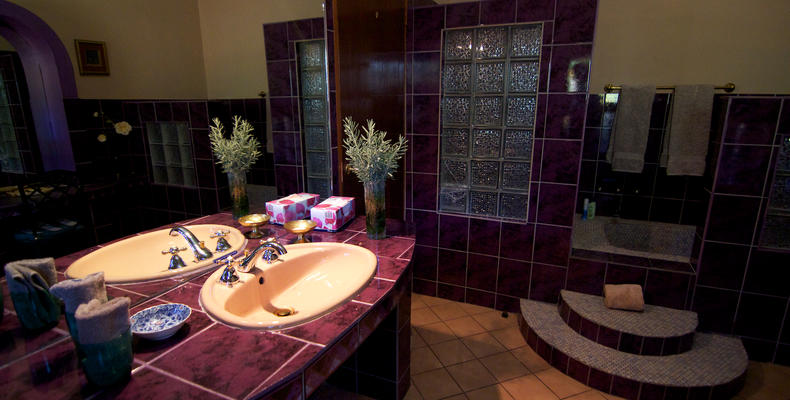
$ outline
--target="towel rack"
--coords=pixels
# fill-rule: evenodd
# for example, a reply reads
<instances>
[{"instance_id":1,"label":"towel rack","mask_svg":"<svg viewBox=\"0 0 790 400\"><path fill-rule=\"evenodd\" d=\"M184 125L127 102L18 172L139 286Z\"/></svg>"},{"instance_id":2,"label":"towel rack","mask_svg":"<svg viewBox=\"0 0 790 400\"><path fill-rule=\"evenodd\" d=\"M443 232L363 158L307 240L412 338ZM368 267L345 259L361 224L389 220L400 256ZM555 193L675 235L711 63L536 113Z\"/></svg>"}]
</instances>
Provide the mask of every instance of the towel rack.
<instances>
[{"instance_id":1,"label":"towel rack","mask_svg":"<svg viewBox=\"0 0 790 400\"><path fill-rule=\"evenodd\" d=\"M734 91L735 87L735 83L729 82L722 86L715 86L714 89L718 90L722 90L728 93ZM606 93L607 92L618 91L622 89L622 86L618 86L610 83L610 84L605 85L604 89ZM674 90L675 86L657 86L656 89L659 90Z\"/></svg>"}]
</instances>

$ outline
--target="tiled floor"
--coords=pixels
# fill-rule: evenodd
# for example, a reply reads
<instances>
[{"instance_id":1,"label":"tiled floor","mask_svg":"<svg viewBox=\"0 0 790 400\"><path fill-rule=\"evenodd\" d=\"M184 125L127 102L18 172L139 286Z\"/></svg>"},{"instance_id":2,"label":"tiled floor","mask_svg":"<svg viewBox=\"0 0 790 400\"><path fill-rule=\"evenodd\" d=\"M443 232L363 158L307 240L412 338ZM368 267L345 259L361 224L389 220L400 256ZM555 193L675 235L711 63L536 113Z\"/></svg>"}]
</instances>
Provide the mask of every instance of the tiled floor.
<instances>
[{"instance_id":1,"label":"tiled floor","mask_svg":"<svg viewBox=\"0 0 790 400\"><path fill-rule=\"evenodd\" d=\"M414 294L412 301L411 387L406 396L407 400L462 399L530 399L541 400L545 399L600 400L621 398L594 390L563 374L548 364L526 345L517 327L517 316L512 314L503 319L500 311L438 298ZM778 365L750 362L746 384L736 399L790 399L790 368Z\"/></svg>"}]
</instances>

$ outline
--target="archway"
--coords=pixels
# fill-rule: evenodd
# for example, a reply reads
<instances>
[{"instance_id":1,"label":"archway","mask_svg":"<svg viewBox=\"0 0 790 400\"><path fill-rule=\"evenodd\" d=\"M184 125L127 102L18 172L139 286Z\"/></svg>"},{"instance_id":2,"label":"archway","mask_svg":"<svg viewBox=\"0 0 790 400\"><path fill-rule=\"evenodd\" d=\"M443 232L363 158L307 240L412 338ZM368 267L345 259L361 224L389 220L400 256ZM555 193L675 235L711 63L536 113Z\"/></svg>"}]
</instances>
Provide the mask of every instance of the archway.
<instances>
[{"instance_id":1,"label":"archway","mask_svg":"<svg viewBox=\"0 0 790 400\"><path fill-rule=\"evenodd\" d=\"M75 165L63 100L65 98L77 98L77 93L72 64L64 45L54 31L42 20L34 14L22 7L4 0L0 0L0 34L14 46L18 53L22 62L30 95L31 108L44 170L61 169L75 171Z\"/></svg>"}]
</instances>

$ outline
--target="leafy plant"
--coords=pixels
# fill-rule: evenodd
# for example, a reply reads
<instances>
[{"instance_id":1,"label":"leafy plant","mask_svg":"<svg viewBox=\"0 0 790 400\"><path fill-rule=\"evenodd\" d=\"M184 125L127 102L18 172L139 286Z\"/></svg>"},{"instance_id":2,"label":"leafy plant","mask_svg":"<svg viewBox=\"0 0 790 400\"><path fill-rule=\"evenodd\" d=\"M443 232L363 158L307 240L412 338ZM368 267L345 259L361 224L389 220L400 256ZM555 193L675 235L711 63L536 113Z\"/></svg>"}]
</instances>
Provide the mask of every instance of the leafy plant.
<instances>
[{"instance_id":1,"label":"leafy plant","mask_svg":"<svg viewBox=\"0 0 790 400\"><path fill-rule=\"evenodd\" d=\"M397 142L393 143L389 140L385 139L387 132L375 129L375 122L371 119L367 119L367 126L362 128L363 134L359 133L357 123L350 117L345 117L343 121L344 131L346 136L343 141L346 152L346 158L349 162L349 167L363 183L379 181L391 177L398 166L397 162L405 153L408 144L404 136L400 136Z\"/></svg>"},{"instance_id":2,"label":"leafy plant","mask_svg":"<svg viewBox=\"0 0 790 400\"><path fill-rule=\"evenodd\" d=\"M217 163L223 166L223 172L244 172L248 171L261 155L259 142L254 136L250 134L254 129L250 123L238 116L233 116L233 128L230 139L225 138L224 127L218 118L214 118L209 136L213 153L218 159Z\"/></svg>"}]
</instances>

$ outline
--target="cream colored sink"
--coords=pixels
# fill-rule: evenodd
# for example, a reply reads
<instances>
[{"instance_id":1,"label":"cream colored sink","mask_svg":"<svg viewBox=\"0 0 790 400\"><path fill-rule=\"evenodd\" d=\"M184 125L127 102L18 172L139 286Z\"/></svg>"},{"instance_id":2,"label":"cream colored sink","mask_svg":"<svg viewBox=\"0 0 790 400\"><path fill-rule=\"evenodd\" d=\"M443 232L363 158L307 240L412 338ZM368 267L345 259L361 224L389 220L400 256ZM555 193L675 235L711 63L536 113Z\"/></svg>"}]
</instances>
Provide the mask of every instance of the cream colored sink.
<instances>
[{"instance_id":1,"label":"cream colored sink","mask_svg":"<svg viewBox=\"0 0 790 400\"><path fill-rule=\"evenodd\" d=\"M147 233L126 239L101 248L75 261L64 273L70 278L82 278L89 274L104 270L106 283L134 283L168 278L183 274L196 273L214 266L213 260L231 252L243 249L247 240L239 230L229 226L205 224L207 225L190 225L186 226L198 239L205 242L205 246L214 254L210 257L199 262L194 262L195 256L181 235L169 236L170 228ZM172 246L188 248L178 254L187 265L178 269L168 270L170 254L161 254L165 250ZM210 238L211 234L219 229L230 231L225 238L232 248L222 252L215 251L217 238Z\"/></svg>"},{"instance_id":2,"label":"cream colored sink","mask_svg":"<svg viewBox=\"0 0 790 400\"><path fill-rule=\"evenodd\" d=\"M204 310L215 319L228 325L241 328L277 330L302 324L320 317L349 300L366 286L375 273L377 262L376 256L370 251L360 246L338 243L310 243L284 246L288 252L269 265L259 257L255 267L248 273L238 272L239 280L231 288L219 281L223 268L219 268L205 283L200 293L200 302ZM278 310L291 309L293 314L285 316L274 315Z\"/></svg>"}]
</instances>

